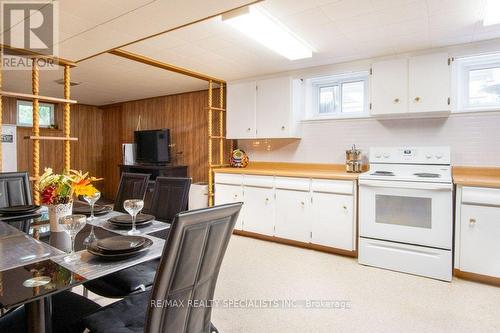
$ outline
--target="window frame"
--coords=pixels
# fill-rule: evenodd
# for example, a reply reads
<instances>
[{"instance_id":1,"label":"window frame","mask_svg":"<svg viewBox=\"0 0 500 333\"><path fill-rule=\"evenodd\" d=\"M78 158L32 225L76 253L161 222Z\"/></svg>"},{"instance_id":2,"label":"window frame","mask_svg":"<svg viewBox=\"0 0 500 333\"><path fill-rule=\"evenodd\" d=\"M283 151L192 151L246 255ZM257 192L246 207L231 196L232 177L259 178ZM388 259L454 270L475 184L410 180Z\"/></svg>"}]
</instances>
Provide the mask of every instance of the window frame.
<instances>
[{"instance_id":1,"label":"window frame","mask_svg":"<svg viewBox=\"0 0 500 333\"><path fill-rule=\"evenodd\" d=\"M20 122L19 115L19 107L20 105L33 107L33 102L31 101L18 99L16 102L16 125L20 127L33 127L33 123L24 123ZM50 124L48 125L44 125L40 124L39 128L52 128L56 125L55 112L55 104L51 103L47 103L39 102L39 106L42 106L49 107L51 111Z\"/></svg>"},{"instance_id":2,"label":"window frame","mask_svg":"<svg viewBox=\"0 0 500 333\"><path fill-rule=\"evenodd\" d=\"M469 106L469 74L471 71L498 68L500 69L500 53L495 53L493 54L467 56L456 59L457 66L456 69L456 82L457 86L455 90L456 96L456 112L472 112L495 111L500 111L500 101L497 105L489 106Z\"/></svg>"},{"instance_id":3,"label":"window frame","mask_svg":"<svg viewBox=\"0 0 500 333\"><path fill-rule=\"evenodd\" d=\"M311 78L310 80L312 96L311 100L312 104L309 120L335 119L350 118L362 118L369 117L369 71L363 71L361 72L357 72L324 76ZM363 89L364 93L363 100L363 112L356 112L344 113L342 110L343 99L342 84L355 83L358 82L363 82ZM334 86L338 86L339 96L338 111L327 113L320 113L320 88L331 87Z\"/></svg>"}]
</instances>

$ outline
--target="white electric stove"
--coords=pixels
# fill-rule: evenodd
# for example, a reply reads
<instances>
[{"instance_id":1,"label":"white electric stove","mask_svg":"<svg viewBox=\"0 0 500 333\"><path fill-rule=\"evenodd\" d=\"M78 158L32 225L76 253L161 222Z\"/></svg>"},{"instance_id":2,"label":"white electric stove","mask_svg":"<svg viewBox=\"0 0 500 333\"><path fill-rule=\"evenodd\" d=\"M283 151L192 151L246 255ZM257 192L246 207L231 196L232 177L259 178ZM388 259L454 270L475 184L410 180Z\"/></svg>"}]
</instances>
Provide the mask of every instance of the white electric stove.
<instances>
[{"instance_id":1,"label":"white electric stove","mask_svg":"<svg viewBox=\"0 0 500 333\"><path fill-rule=\"evenodd\" d=\"M452 182L449 147L387 147L383 148L372 148L369 153L370 171L359 175L359 263L443 280L451 282L452 272L452 208L453 186Z\"/></svg>"}]
</instances>

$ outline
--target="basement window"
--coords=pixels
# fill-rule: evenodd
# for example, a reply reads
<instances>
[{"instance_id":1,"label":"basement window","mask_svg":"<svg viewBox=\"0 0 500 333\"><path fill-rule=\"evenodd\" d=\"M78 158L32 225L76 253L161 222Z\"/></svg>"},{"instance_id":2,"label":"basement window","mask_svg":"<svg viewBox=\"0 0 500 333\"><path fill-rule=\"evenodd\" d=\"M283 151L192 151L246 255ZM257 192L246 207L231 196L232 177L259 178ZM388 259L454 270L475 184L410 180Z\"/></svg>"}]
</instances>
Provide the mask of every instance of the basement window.
<instances>
[{"instance_id":1,"label":"basement window","mask_svg":"<svg viewBox=\"0 0 500 333\"><path fill-rule=\"evenodd\" d=\"M33 125L33 104L31 101L17 100L17 126L32 127ZM54 114L55 106L54 104L46 103L39 103L39 127L53 127L55 124L55 118Z\"/></svg>"},{"instance_id":2,"label":"basement window","mask_svg":"<svg viewBox=\"0 0 500 333\"><path fill-rule=\"evenodd\" d=\"M500 110L500 54L493 54L491 55L486 55L462 58L457 60L457 70L458 78L457 107L458 111L485 111Z\"/></svg>"},{"instance_id":3,"label":"basement window","mask_svg":"<svg viewBox=\"0 0 500 333\"><path fill-rule=\"evenodd\" d=\"M310 95L310 106L309 119L319 119L368 116L368 72L357 73L327 76L309 79Z\"/></svg>"}]
</instances>

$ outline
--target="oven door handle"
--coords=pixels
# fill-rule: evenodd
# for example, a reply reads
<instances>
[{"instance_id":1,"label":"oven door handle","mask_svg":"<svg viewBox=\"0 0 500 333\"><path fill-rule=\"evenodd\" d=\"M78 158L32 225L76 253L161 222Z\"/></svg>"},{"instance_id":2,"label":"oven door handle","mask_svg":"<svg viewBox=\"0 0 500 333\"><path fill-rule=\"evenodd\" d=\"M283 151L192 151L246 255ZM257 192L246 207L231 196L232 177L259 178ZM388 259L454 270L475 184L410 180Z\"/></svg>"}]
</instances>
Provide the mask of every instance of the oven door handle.
<instances>
[{"instance_id":1,"label":"oven door handle","mask_svg":"<svg viewBox=\"0 0 500 333\"><path fill-rule=\"evenodd\" d=\"M452 191L453 187L453 184L441 183L432 183L414 182L392 181L365 180L360 180L359 183L360 186L372 187L383 188L391 188L414 189L426 190L441 191Z\"/></svg>"}]
</instances>

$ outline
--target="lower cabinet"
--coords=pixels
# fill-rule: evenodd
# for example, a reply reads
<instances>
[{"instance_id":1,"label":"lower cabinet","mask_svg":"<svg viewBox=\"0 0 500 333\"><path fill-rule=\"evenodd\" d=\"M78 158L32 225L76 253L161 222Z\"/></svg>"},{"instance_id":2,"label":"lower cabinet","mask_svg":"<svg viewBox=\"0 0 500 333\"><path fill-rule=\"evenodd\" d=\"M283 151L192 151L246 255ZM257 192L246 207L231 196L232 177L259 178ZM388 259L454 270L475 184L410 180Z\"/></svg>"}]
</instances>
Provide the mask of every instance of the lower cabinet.
<instances>
[{"instance_id":1,"label":"lower cabinet","mask_svg":"<svg viewBox=\"0 0 500 333\"><path fill-rule=\"evenodd\" d=\"M244 200L245 212L243 220L243 230L270 236L274 236L275 205L274 192L274 188L267 188L248 186L244 186Z\"/></svg>"},{"instance_id":2,"label":"lower cabinet","mask_svg":"<svg viewBox=\"0 0 500 333\"><path fill-rule=\"evenodd\" d=\"M237 202L243 202L243 186L239 185L215 184L215 191L217 194L215 197L215 204L218 205ZM243 206L237 221L235 225L235 229L239 230L243 230L243 219L245 206Z\"/></svg>"},{"instance_id":3,"label":"lower cabinet","mask_svg":"<svg viewBox=\"0 0 500 333\"><path fill-rule=\"evenodd\" d=\"M276 189L276 215L275 236L282 238L304 242L310 242L311 238L311 216L310 212L311 208L310 192L292 190Z\"/></svg>"}]
</instances>

